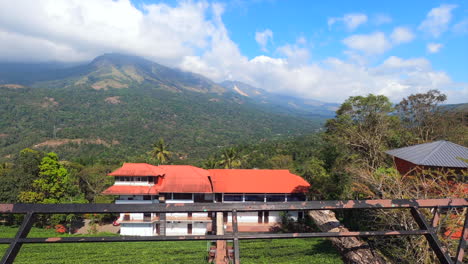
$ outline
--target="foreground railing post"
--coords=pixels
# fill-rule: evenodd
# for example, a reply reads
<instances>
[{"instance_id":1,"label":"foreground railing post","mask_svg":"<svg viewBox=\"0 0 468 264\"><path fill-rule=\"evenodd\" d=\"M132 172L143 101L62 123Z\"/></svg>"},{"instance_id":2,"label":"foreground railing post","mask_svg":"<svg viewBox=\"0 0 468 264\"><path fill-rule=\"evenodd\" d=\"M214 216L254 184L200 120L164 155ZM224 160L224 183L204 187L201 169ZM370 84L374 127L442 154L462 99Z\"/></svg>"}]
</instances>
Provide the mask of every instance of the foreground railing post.
<instances>
[{"instance_id":1,"label":"foreground railing post","mask_svg":"<svg viewBox=\"0 0 468 264\"><path fill-rule=\"evenodd\" d=\"M1 261L1 264L12 264L14 261L21 248L22 244L23 243L18 241L23 238L26 238L32 226L33 222L33 213L27 213L24 218L22 223L18 230L14 239L10 246L5 253Z\"/></svg>"},{"instance_id":2,"label":"foreground railing post","mask_svg":"<svg viewBox=\"0 0 468 264\"><path fill-rule=\"evenodd\" d=\"M467 249L468 231L468 210L466 210L465 215L464 227L463 228L462 233L457 250L456 257L455 259L457 264L462 264L463 262L463 260L466 247Z\"/></svg>"},{"instance_id":3,"label":"foreground railing post","mask_svg":"<svg viewBox=\"0 0 468 264\"><path fill-rule=\"evenodd\" d=\"M443 249L441 244L438 238L434 228L428 224L424 216L419 210L419 209L415 207L411 207L411 214L421 230L426 230L430 233L425 235L425 236L430 245L430 246L435 253L437 257L442 264L453 264L452 260L446 251L446 250Z\"/></svg>"},{"instance_id":4,"label":"foreground railing post","mask_svg":"<svg viewBox=\"0 0 468 264\"><path fill-rule=\"evenodd\" d=\"M233 234L234 240L233 238L234 246L234 264L240 264L240 258L239 253L240 255L239 245L239 241L238 234L239 236L238 225L237 211L238 210L234 209L232 211L232 220L233 230Z\"/></svg>"}]
</instances>

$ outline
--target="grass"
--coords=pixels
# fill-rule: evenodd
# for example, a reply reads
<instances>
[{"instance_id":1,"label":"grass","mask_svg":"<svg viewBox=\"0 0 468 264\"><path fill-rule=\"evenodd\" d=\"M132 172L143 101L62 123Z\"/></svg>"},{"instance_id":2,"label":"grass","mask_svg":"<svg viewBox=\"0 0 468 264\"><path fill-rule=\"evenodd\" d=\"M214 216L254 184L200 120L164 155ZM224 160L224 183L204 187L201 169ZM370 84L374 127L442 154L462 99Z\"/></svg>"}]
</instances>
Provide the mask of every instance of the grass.
<instances>
[{"instance_id":1,"label":"grass","mask_svg":"<svg viewBox=\"0 0 468 264\"><path fill-rule=\"evenodd\" d=\"M34 264L38 263L49 264L83 264L94 263L111 264L120 263L143 264L164 264L183 263L206 264L205 258L207 254L207 241L187 241L185 242L131 242L97 243L51 244L24 244L14 263L25 264ZM322 239L282 239L278 240L248 240L240 242L241 263L249 264L309 263L313 264L342 263L338 255L332 247L330 242ZM59 235L52 230L33 228L29 237L55 237ZM0 226L0 237L13 237L16 232L16 228ZM0 253L4 253L9 245L0 245ZM97 234L102 237L116 234Z\"/></svg>"}]
</instances>

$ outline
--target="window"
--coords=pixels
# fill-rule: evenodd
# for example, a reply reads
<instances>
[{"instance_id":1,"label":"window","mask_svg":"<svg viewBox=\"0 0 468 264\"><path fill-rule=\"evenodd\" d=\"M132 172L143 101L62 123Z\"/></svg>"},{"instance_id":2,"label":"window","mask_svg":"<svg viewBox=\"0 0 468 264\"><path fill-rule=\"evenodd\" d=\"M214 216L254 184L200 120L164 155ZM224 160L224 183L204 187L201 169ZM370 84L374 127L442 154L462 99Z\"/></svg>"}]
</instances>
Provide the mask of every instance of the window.
<instances>
[{"instance_id":1,"label":"window","mask_svg":"<svg viewBox=\"0 0 468 264\"><path fill-rule=\"evenodd\" d=\"M190 193L174 193L173 195L173 199L176 200L192 200L192 194Z\"/></svg>"},{"instance_id":2,"label":"window","mask_svg":"<svg viewBox=\"0 0 468 264\"><path fill-rule=\"evenodd\" d=\"M237 194L237 195L232 194L226 195L225 193L224 197L224 201L233 202L242 202L242 196L241 194Z\"/></svg>"},{"instance_id":3,"label":"window","mask_svg":"<svg viewBox=\"0 0 468 264\"><path fill-rule=\"evenodd\" d=\"M267 195L266 198L267 198L267 202L284 202L285 200L285 195Z\"/></svg>"},{"instance_id":4,"label":"window","mask_svg":"<svg viewBox=\"0 0 468 264\"><path fill-rule=\"evenodd\" d=\"M264 202L264 195L262 194L248 194L250 195L245 195L245 201L248 202Z\"/></svg>"},{"instance_id":5,"label":"window","mask_svg":"<svg viewBox=\"0 0 468 264\"><path fill-rule=\"evenodd\" d=\"M150 183L154 183L154 178L156 177L148 177L148 182Z\"/></svg>"},{"instance_id":6,"label":"window","mask_svg":"<svg viewBox=\"0 0 468 264\"><path fill-rule=\"evenodd\" d=\"M143 198L143 200L151 200L151 195L144 195Z\"/></svg>"},{"instance_id":7,"label":"window","mask_svg":"<svg viewBox=\"0 0 468 264\"><path fill-rule=\"evenodd\" d=\"M303 194L291 194L290 196L289 194L287 198L289 202L294 201L305 201L306 199L305 195Z\"/></svg>"}]
</instances>

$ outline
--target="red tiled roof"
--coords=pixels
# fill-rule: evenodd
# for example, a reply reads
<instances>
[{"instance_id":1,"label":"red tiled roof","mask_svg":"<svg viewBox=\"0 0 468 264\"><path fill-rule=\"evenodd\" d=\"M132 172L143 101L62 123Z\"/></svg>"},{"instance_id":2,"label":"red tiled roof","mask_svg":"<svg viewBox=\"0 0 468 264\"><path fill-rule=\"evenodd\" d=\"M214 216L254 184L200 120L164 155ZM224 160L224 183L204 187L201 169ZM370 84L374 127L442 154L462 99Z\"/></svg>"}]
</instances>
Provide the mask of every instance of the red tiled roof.
<instances>
[{"instance_id":1,"label":"red tiled roof","mask_svg":"<svg viewBox=\"0 0 468 264\"><path fill-rule=\"evenodd\" d=\"M158 176L163 174L163 173L159 167L145 163L124 163L123 166L109 174L107 175L114 176Z\"/></svg>"},{"instance_id":2,"label":"red tiled roof","mask_svg":"<svg viewBox=\"0 0 468 264\"><path fill-rule=\"evenodd\" d=\"M246 169L210 169L209 171L213 184L214 193L291 193L306 192L311 185L301 177L291 173L287 170L268 170Z\"/></svg>"},{"instance_id":3,"label":"red tiled roof","mask_svg":"<svg viewBox=\"0 0 468 264\"><path fill-rule=\"evenodd\" d=\"M150 186L146 186L124 185L114 185L102 192L102 194L109 195L155 195L159 194L158 187L161 187L157 185Z\"/></svg>"},{"instance_id":4,"label":"red tiled roof","mask_svg":"<svg viewBox=\"0 0 468 264\"><path fill-rule=\"evenodd\" d=\"M160 192L188 193L211 193L213 192L209 178L209 173L207 170L192 166L186 165L161 165L157 167L164 171L164 180L162 184Z\"/></svg>"}]
</instances>

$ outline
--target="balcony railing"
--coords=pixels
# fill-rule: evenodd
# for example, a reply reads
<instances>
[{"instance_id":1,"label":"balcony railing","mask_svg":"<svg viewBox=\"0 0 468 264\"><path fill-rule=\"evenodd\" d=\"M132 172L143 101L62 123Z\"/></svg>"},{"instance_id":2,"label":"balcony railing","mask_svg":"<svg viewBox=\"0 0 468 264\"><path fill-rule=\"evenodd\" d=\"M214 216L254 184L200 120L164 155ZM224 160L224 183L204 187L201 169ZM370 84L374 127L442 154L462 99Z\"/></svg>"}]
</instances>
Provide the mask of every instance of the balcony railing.
<instances>
[{"instance_id":1,"label":"balcony railing","mask_svg":"<svg viewBox=\"0 0 468 264\"><path fill-rule=\"evenodd\" d=\"M462 232L458 247L454 256L450 256L448 252L441 244L437 236L436 230L439 220L439 213L451 208L459 208L464 209L468 208L468 199L429 199L425 200L354 200L332 201L314 201L302 202L251 204L247 203L237 204L225 204L221 203L203 204L84 204L0 204L0 214L26 214L15 238L0 238L0 244L11 244L1 261L2 264L13 262L23 244L32 243L57 243L110 242L163 241L219 240L233 240L233 263L240 264L239 240L250 239L274 239L297 238L338 237L369 237L392 236L424 236L440 262L444 264L462 264L465 251L467 247L468 233L468 213L465 213L465 221L462 228ZM232 212L232 233L220 235L170 236L163 234L148 237L132 236L108 237L69 237L47 238L27 238L36 214L64 214L73 213L77 214L92 213L123 213L159 213L161 224L166 220L166 213L211 212ZM415 230L380 231L334 232L298 233L239 233L238 218L238 212L267 211L284 211L333 210L338 209L369 209L373 210L380 209L390 210L395 209L406 209L410 211L419 229ZM434 213L433 219L429 223L420 208L432 208Z\"/></svg>"}]
</instances>

